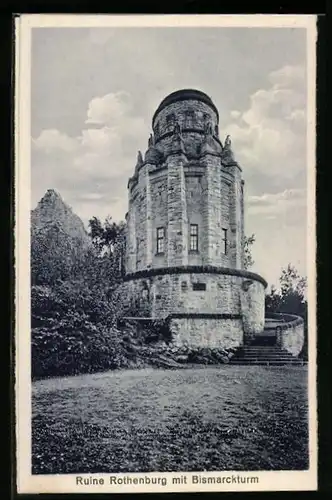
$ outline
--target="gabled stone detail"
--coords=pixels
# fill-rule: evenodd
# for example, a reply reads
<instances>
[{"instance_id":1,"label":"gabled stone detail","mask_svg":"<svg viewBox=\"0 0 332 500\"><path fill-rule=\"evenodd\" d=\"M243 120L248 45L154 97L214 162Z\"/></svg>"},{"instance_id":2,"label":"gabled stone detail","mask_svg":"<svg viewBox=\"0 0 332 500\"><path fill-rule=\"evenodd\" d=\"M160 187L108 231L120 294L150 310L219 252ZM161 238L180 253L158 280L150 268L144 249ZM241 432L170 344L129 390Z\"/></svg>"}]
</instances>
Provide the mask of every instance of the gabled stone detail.
<instances>
[{"instance_id":1,"label":"gabled stone detail","mask_svg":"<svg viewBox=\"0 0 332 500\"><path fill-rule=\"evenodd\" d=\"M231 145L231 140L229 135L227 135L225 141L224 146L222 152L222 160L223 164L228 165L237 165Z\"/></svg>"}]
</instances>

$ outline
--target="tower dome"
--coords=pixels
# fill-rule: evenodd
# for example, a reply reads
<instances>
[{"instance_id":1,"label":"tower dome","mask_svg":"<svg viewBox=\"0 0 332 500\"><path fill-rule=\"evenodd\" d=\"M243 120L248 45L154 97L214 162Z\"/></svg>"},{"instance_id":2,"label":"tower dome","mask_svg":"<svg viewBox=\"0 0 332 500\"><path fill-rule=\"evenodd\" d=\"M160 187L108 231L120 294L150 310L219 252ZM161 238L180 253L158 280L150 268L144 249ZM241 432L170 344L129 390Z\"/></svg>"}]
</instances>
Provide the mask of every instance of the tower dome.
<instances>
[{"instance_id":1,"label":"tower dome","mask_svg":"<svg viewBox=\"0 0 332 500\"><path fill-rule=\"evenodd\" d=\"M173 92L164 98L159 105L153 116L152 122L153 124L159 112L163 109L171 104L178 102L192 100L196 101L200 101L206 104L212 108L216 112L218 123L219 121L219 115L218 111L211 98L205 93L199 90L193 89L184 89Z\"/></svg>"},{"instance_id":2,"label":"tower dome","mask_svg":"<svg viewBox=\"0 0 332 500\"><path fill-rule=\"evenodd\" d=\"M221 151L221 144L218 136L219 116L218 111L211 98L203 92L193 89L183 89L170 94L163 99L154 114L152 121L155 143L163 149L166 155L172 148L172 137L177 128L180 128L183 141L184 149L188 158L194 158L198 157L207 127L211 130L213 140L220 144L213 149Z\"/></svg>"}]
</instances>

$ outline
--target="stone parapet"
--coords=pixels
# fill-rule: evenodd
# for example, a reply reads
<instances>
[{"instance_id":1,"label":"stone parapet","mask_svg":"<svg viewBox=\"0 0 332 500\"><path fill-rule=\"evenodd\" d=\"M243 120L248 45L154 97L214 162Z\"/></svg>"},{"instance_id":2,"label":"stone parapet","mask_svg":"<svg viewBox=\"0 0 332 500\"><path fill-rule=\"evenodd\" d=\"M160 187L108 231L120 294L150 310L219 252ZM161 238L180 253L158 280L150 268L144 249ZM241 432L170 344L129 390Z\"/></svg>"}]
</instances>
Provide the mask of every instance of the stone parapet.
<instances>
[{"instance_id":1,"label":"stone parapet","mask_svg":"<svg viewBox=\"0 0 332 500\"><path fill-rule=\"evenodd\" d=\"M277 338L276 340L278 346L286 350L295 356L299 356L304 344L304 319L298 316L286 313L271 313L266 315L267 318L276 319L281 322L277 326L269 327L265 327L265 332L275 332Z\"/></svg>"}]
</instances>

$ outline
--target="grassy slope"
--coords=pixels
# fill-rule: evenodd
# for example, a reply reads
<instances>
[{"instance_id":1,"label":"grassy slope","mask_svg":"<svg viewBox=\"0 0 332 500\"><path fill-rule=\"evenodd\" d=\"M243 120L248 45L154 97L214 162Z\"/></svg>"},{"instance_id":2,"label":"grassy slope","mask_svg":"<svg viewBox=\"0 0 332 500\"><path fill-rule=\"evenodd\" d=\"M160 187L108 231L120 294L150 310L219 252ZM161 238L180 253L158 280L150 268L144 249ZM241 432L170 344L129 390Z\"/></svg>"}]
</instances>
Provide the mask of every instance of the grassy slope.
<instances>
[{"instance_id":1,"label":"grassy slope","mask_svg":"<svg viewBox=\"0 0 332 500\"><path fill-rule=\"evenodd\" d=\"M307 371L301 367L264 367L220 366L201 369L167 370L134 370L47 380L36 382L33 386L33 473L69 473L219 470L286 470L308 468L307 439Z\"/></svg>"}]
</instances>

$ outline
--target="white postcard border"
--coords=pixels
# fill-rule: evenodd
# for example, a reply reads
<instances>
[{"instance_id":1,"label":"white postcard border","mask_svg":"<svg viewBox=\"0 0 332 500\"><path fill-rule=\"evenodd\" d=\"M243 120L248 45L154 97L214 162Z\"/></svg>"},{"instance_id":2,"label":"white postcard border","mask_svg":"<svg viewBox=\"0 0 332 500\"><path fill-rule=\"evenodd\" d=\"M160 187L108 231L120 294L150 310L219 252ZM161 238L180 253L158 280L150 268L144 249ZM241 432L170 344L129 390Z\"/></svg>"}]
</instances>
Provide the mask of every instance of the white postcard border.
<instances>
[{"instance_id":1,"label":"white postcard border","mask_svg":"<svg viewBox=\"0 0 332 500\"><path fill-rule=\"evenodd\" d=\"M317 489L317 405L316 382L316 244L315 187L316 105L315 101L316 83L316 15L144 15L130 16L114 15L110 16L90 15L52 15L28 14L16 18L15 90L15 254L16 285L15 296L16 320L16 382L15 386L16 408L17 470L17 493L118 493L169 492L238 491L301 491ZM36 475L31 475L31 372L30 349L30 161L31 138L30 127L31 73L31 29L39 27L121 27L127 27L251 27L287 27L307 29L307 84L308 102L307 141L308 243L308 328L310 332L308 376L309 384L309 437L310 467L308 471L246 471L196 472L168 473ZM110 485L110 476L138 478L153 477L166 478L167 485L138 484L131 486L126 484ZM213 484L192 483L192 476L209 477L221 477L220 482ZM105 484L77 485L77 476L96 480L103 479ZM258 477L260 482L237 483L234 477L249 478ZM187 476L187 484L172 484L172 478Z\"/></svg>"}]
</instances>

